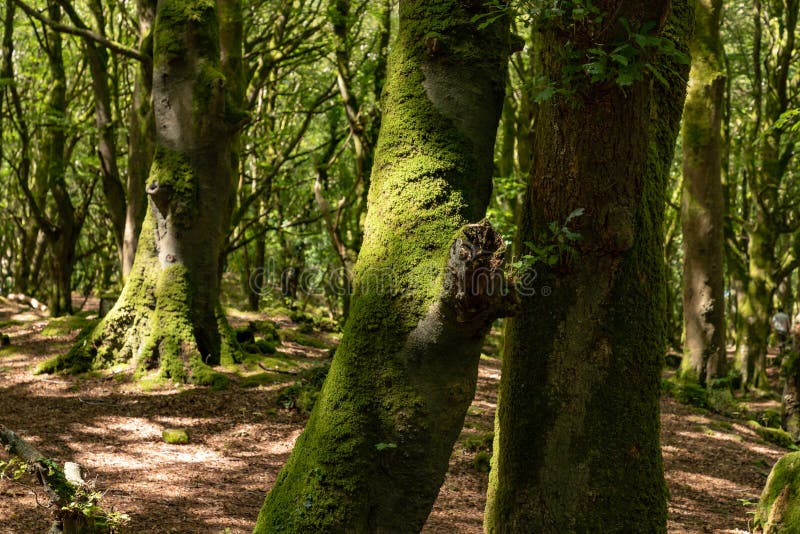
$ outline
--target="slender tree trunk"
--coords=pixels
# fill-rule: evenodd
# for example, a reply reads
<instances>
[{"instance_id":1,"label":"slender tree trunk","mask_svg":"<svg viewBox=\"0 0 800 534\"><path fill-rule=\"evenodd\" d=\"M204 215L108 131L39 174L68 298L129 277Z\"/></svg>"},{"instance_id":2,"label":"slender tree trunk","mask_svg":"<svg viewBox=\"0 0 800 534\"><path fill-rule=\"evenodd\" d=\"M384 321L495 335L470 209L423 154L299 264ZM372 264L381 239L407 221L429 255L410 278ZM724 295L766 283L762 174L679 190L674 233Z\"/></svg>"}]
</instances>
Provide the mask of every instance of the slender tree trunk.
<instances>
[{"instance_id":1,"label":"slender tree trunk","mask_svg":"<svg viewBox=\"0 0 800 534\"><path fill-rule=\"evenodd\" d=\"M493 145L502 104L509 44L506 20L501 19L481 30L471 19L487 10L483 2L401 0L399 36L392 53L383 99L383 113L369 195L364 243L355 268L353 302L345 333L313 413L259 515L255 532L417 532L423 526L443 480L451 452L475 389L477 366L483 337L506 299L489 286L501 280L501 240L486 223L469 225L483 218L491 190Z\"/></svg>"},{"instance_id":2,"label":"slender tree trunk","mask_svg":"<svg viewBox=\"0 0 800 534\"><path fill-rule=\"evenodd\" d=\"M724 375L726 359L724 291L724 205L721 175L721 153L720 149L722 108L725 86L719 29L722 0L705 0L697 3L695 33L692 45L692 67L683 120L683 168L684 174L681 218L683 230L684 267L683 274L683 309L685 336L685 354L681 370L683 377L706 384L710 379Z\"/></svg>"},{"instance_id":3,"label":"slender tree trunk","mask_svg":"<svg viewBox=\"0 0 800 534\"><path fill-rule=\"evenodd\" d=\"M100 163L103 190L114 236L117 245L120 262L123 258L123 241L126 206L126 199L117 162L116 131L112 118L111 91L109 84L108 53L102 46L87 38L83 42L86 58L90 68L95 109L95 120L97 131L97 153ZM98 35L105 36L105 23L102 3L98 0L92 0L89 7L95 19L94 32ZM75 26L82 29L89 29L68 0L59 0L67 15Z\"/></svg>"},{"instance_id":4,"label":"slender tree trunk","mask_svg":"<svg viewBox=\"0 0 800 534\"><path fill-rule=\"evenodd\" d=\"M48 94L47 107L51 122L46 129L43 152L45 159L36 172L45 173L49 190L54 200L56 224L44 224L46 238L48 242L52 281L49 303L51 315L56 316L72 313L71 292L72 288L71 281L75 258L75 249L80 228L76 223L75 210L66 187L66 163L65 159L67 102L66 97L67 85L62 46L61 34L48 27L47 32L49 44L48 55L52 85ZM50 20L57 21L61 20L61 10L52 0L48 6Z\"/></svg>"},{"instance_id":5,"label":"slender tree trunk","mask_svg":"<svg viewBox=\"0 0 800 534\"><path fill-rule=\"evenodd\" d=\"M145 187L153 156L153 140L155 136L154 120L151 100L152 94L152 60L143 62L138 66L133 88L131 107L129 112L128 157L128 168L126 188L127 196L122 247L122 269L123 279L127 279L133 266L142 225L147 205ZM137 6L139 29L139 51L147 58L152 58L153 37L152 32L156 6L155 0L137 0Z\"/></svg>"},{"instance_id":6,"label":"slender tree trunk","mask_svg":"<svg viewBox=\"0 0 800 534\"><path fill-rule=\"evenodd\" d=\"M66 356L55 360L45 369L81 368L134 359L138 370L159 369L162 377L203 383L218 379L205 365L233 361L237 345L219 305L220 252L229 223L235 159L232 153L237 128L241 126L243 116L237 112L235 96L229 93L220 59L217 14L213 3L202 0L160 0L157 6L154 30L154 57L153 95L156 138L153 162L146 188L149 203L133 268L119 300L103 321Z\"/></svg>"},{"instance_id":7,"label":"slender tree trunk","mask_svg":"<svg viewBox=\"0 0 800 534\"><path fill-rule=\"evenodd\" d=\"M653 58L653 65L669 80L668 89L646 78L623 88L611 82L593 83L583 79L571 84L572 96L555 96L539 104L535 124L533 163L516 243L548 243L553 221L560 225L578 207L586 210L570 226L583 237L574 245L577 256L564 253L553 267L543 260L534 266L547 289L522 299L520 310L507 324L485 530L494 533L637 532L666 532L666 493L659 439L660 374L665 350L663 228L666 182L683 105L687 67L666 56ZM536 43L541 74L553 80L561 79L566 41L600 47L597 36L581 34L586 27L565 27L546 23ZM668 4L625 2L606 24L612 25L603 38L612 40L619 20L665 21ZM687 47L693 12L685 1L672 2L673 17L665 33L681 50Z\"/></svg>"}]
</instances>

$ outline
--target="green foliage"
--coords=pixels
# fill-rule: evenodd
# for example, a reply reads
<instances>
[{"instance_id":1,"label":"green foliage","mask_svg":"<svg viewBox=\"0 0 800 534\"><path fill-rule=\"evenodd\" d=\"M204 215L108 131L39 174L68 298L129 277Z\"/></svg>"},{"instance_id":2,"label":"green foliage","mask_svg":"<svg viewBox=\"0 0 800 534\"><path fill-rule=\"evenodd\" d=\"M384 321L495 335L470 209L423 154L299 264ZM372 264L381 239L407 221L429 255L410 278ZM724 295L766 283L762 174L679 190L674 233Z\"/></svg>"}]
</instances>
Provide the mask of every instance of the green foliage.
<instances>
[{"instance_id":1,"label":"green foliage","mask_svg":"<svg viewBox=\"0 0 800 534\"><path fill-rule=\"evenodd\" d=\"M25 474L31 472L31 466L23 460L12 456L9 460L0 460L0 479L8 479L16 481L20 480Z\"/></svg>"},{"instance_id":2,"label":"green foliage","mask_svg":"<svg viewBox=\"0 0 800 534\"><path fill-rule=\"evenodd\" d=\"M486 451L490 451L493 443L494 436L494 432L486 432L488 433L468 435L463 442L463 448L467 451L474 452L483 450Z\"/></svg>"},{"instance_id":3,"label":"green foliage","mask_svg":"<svg viewBox=\"0 0 800 534\"><path fill-rule=\"evenodd\" d=\"M316 367L302 371L297 382L281 390L277 398L277 403L286 409L295 410L302 413L310 413L317 400L320 391L330 368L328 364Z\"/></svg>"},{"instance_id":4,"label":"green foliage","mask_svg":"<svg viewBox=\"0 0 800 534\"><path fill-rule=\"evenodd\" d=\"M747 412L746 408L735 399L731 390L727 388L709 388L707 394L707 401L710 409L715 412L724 415L734 417Z\"/></svg>"},{"instance_id":5,"label":"green foliage","mask_svg":"<svg viewBox=\"0 0 800 534\"><path fill-rule=\"evenodd\" d=\"M473 460L472 464L474 468L485 473L489 472L491 468L491 454L487 452L483 451L477 454Z\"/></svg>"},{"instance_id":6,"label":"green foliage","mask_svg":"<svg viewBox=\"0 0 800 534\"><path fill-rule=\"evenodd\" d=\"M763 426L769 428L781 428L782 424L780 411L775 410L771 409L767 409L757 414L757 421Z\"/></svg>"},{"instance_id":7,"label":"green foliage","mask_svg":"<svg viewBox=\"0 0 800 534\"><path fill-rule=\"evenodd\" d=\"M625 37L608 45L591 47L585 50L572 47L567 48L568 65L564 71L566 78L575 80L580 74L588 76L590 83L613 83L621 87L625 87L642 80L648 72L664 86L668 88L668 81L660 71L653 66L652 57L669 57L683 64L689 64L689 57L675 47L674 43L671 39L655 35L656 25L655 21L644 22L640 28L634 30L626 19L620 17L619 22L625 31Z\"/></svg>"},{"instance_id":8,"label":"green foliage","mask_svg":"<svg viewBox=\"0 0 800 534\"><path fill-rule=\"evenodd\" d=\"M774 129L781 130L795 134L800 132L800 108L793 108L784 112L774 124Z\"/></svg>"},{"instance_id":9,"label":"green foliage","mask_svg":"<svg viewBox=\"0 0 800 534\"><path fill-rule=\"evenodd\" d=\"M694 380L684 379L674 377L662 381L662 390L670 394L680 403L705 409L710 408L708 395L708 391Z\"/></svg>"},{"instance_id":10,"label":"green foliage","mask_svg":"<svg viewBox=\"0 0 800 534\"><path fill-rule=\"evenodd\" d=\"M79 514L85 517L92 532L100 532L112 534L120 533L124 531L124 527L129 523L130 518L127 514L118 512L107 512L101 507L100 503L105 493L96 491L89 485L85 485L76 489L74 499L64 507L62 507L62 511L72 514Z\"/></svg>"},{"instance_id":11,"label":"green foliage","mask_svg":"<svg viewBox=\"0 0 800 534\"><path fill-rule=\"evenodd\" d=\"M532 268L537 265L553 266L558 263L577 258L578 252L574 244L582 238L580 234L571 230L569 226L572 221L582 215L586 211L582 208L577 208L567 216L564 222L560 224L554 221L548 225L548 235L541 236L536 242L530 241L525 242L526 252L517 261L511 264L514 268L521 270Z\"/></svg>"}]
</instances>

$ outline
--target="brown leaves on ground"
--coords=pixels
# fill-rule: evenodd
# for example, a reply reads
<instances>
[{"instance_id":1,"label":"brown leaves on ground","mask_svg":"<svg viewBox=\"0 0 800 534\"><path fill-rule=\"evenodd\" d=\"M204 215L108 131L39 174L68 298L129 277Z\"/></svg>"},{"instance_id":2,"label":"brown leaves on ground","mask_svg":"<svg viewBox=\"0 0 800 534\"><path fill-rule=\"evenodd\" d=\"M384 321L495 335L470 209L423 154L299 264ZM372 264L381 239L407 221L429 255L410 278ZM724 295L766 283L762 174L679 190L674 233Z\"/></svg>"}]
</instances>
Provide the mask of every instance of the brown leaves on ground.
<instances>
[{"instance_id":1,"label":"brown leaves on ground","mask_svg":"<svg viewBox=\"0 0 800 534\"><path fill-rule=\"evenodd\" d=\"M84 466L98 489L105 490L104 507L131 515L129 531L167 533L251 532L263 500L302 429L306 418L276 405L278 390L293 379L289 374L271 384L247 389L234 384L219 392L190 386L145 391L131 381L127 370L82 376L34 376L31 369L48 357L66 350L76 333L52 338L39 334L48 319L19 305L0 301L0 321L16 320L0 329L12 337L12 348L0 352L0 422L18 433L59 462L76 461ZM741 422L694 411L669 399L662 400L662 441L670 498L670 533L749 532L754 505L773 463L786 451L765 443ZM488 475L474 461L492 428L500 370L498 359L482 358L477 396L468 413L464 431L451 456L450 468L424 532L480 533ZM50 513L39 504L47 501L34 481L22 479L22 484L0 480L0 533L44 532L49 527ZM160 438L164 428L188 428L191 442L186 445L169 445ZM321 352L289 344L287 352L299 357L321 357Z\"/></svg>"}]
</instances>

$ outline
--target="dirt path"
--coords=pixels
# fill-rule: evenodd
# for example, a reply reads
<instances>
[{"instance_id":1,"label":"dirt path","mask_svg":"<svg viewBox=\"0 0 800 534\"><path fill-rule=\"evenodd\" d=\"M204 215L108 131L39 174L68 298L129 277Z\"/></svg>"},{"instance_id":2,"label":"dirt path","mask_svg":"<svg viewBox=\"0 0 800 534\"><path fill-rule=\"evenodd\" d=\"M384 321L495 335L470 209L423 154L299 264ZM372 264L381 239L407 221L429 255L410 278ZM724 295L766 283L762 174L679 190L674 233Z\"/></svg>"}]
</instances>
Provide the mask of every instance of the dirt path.
<instances>
[{"instance_id":1,"label":"dirt path","mask_svg":"<svg viewBox=\"0 0 800 534\"><path fill-rule=\"evenodd\" d=\"M264 497L302 429L305 418L276 404L276 396L285 381L249 389L235 384L223 392L191 387L143 391L124 373L72 377L34 376L31 371L41 360L67 349L75 333L47 338L40 333L47 319L7 302L0 306L0 319L20 321L0 328L12 336L13 349L0 350L0 422L30 440L44 453L60 461L75 460L87 468L98 488L106 490L105 504L130 515L129 533L192 533L250 532ZM748 532L751 511L771 466L786 451L765 443L740 422L701 413L665 398L662 402L662 440L670 496L670 533ZM478 391L451 459L449 472L424 532L480 533L487 480L483 466L491 433L500 371L499 360L484 358L481 363ZM29 480L30 488L0 480L0 533L42 533L49 527L48 512L36 504L47 500ZM161 441L161 430L171 427L189 428L191 443L183 446L169 445Z\"/></svg>"}]
</instances>

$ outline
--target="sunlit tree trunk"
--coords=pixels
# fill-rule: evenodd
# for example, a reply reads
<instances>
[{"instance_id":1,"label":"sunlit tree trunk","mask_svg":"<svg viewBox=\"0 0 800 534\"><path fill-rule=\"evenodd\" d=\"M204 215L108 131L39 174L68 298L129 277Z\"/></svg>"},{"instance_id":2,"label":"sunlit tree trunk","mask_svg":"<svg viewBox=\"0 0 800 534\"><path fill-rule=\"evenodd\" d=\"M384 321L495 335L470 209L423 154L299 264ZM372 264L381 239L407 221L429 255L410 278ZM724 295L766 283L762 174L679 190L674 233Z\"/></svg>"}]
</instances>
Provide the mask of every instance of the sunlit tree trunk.
<instances>
[{"instance_id":1,"label":"sunlit tree trunk","mask_svg":"<svg viewBox=\"0 0 800 534\"><path fill-rule=\"evenodd\" d=\"M724 289L724 206L721 176L721 124L725 82L721 61L722 49L719 31L722 0L702 0L696 4L696 27L691 49L692 65L683 121L683 169L684 175L681 218L683 233L684 267L683 272L683 308L685 339L685 353L681 368L682 377L705 384L711 379L724 374L726 357Z\"/></svg>"},{"instance_id":2,"label":"sunlit tree trunk","mask_svg":"<svg viewBox=\"0 0 800 534\"><path fill-rule=\"evenodd\" d=\"M147 206L145 187L153 156L154 122L152 104L152 73L153 37L152 32L156 6L156 0L137 0L137 15L139 26L139 50L145 58L138 66L133 85L131 108L128 114L129 125L128 130L128 170L126 180L127 203L125 209L125 216L122 243L122 272L124 280L129 276L135 259L140 232Z\"/></svg>"},{"instance_id":3,"label":"sunlit tree trunk","mask_svg":"<svg viewBox=\"0 0 800 534\"><path fill-rule=\"evenodd\" d=\"M220 29L215 4L204 0L160 0L157 5L153 35L153 100L156 137L153 162L145 189L150 201L133 267L119 300L103 321L64 358L57 359L45 368L84 368L134 359L139 372L158 368L162 376L178 381L205 382L219 378L205 366L234 359L236 346L219 304L220 252L228 227L231 212L235 166L234 146L236 133L244 120L228 82L229 65L220 61Z\"/></svg>"},{"instance_id":4,"label":"sunlit tree trunk","mask_svg":"<svg viewBox=\"0 0 800 534\"><path fill-rule=\"evenodd\" d=\"M472 19L486 10L483 2L401 0L399 34L392 54L382 103L383 114L370 187L364 241L355 269L352 307L343 337L324 386L305 430L262 507L255 532L418 532L428 516L446 472L452 448L474 394L482 339L506 300L492 283L500 283L502 239L485 223L473 225L482 219L490 196L494 139L503 101L509 45L507 23L503 18L481 30Z\"/></svg>"}]
</instances>

